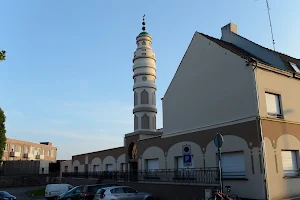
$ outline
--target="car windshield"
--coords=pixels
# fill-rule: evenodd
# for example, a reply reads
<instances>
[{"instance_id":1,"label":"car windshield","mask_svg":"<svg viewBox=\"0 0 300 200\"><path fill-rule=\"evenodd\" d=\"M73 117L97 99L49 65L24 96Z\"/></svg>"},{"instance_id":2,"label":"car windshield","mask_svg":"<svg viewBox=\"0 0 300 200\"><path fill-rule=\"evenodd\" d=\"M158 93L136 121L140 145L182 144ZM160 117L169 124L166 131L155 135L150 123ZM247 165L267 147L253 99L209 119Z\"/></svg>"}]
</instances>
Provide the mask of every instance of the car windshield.
<instances>
[{"instance_id":1,"label":"car windshield","mask_svg":"<svg viewBox=\"0 0 300 200\"><path fill-rule=\"evenodd\" d=\"M9 193L4 191L0 191L0 196L10 196L10 194Z\"/></svg>"}]
</instances>

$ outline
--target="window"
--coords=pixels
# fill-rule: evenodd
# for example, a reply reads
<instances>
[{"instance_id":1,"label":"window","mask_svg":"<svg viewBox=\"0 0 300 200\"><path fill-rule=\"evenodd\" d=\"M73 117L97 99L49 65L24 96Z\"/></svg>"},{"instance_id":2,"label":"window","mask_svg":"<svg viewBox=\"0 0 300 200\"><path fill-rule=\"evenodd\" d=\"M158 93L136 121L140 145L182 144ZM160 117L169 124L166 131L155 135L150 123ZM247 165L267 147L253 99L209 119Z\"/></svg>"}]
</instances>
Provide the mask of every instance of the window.
<instances>
[{"instance_id":1,"label":"window","mask_svg":"<svg viewBox=\"0 0 300 200\"><path fill-rule=\"evenodd\" d=\"M8 148L8 143L6 143L5 146L5 151L7 151L9 147Z\"/></svg>"},{"instance_id":2,"label":"window","mask_svg":"<svg viewBox=\"0 0 300 200\"><path fill-rule=\"evenodd\" d=\"M25 152L23 153L28 153L28 148L29 147L25 146Z\"/></svg>"},{"instance_id":3,"label":"window","mask_svg":"<svg viewBox=\"0 0 300 200\"><path fill-rule=\"evenodd\" d=\"M184 166L183 157L184 156L179 156L174 158L176 168L177 168L176 172L176 176L179 177L186 177L186 178L190 177L194 177L194 173L192 169L194 168L194 161L192 156L192 162L190 166Z\"/></svg>"},{"instance_id":4,"label":"window","mask_svg":"<svg viewBox=\"0 0 300 200\"><path fill-rule=\"evenodd\" d=\"M93 168L93 172L100 172L100 168L99 165L94 165Z\"/></svg>"},{"instance_id":5,"label":"window","mask_svg":"<svg viewBox=\"0 0 300 200\"><path fill-rule=\"evenodd\" d=\"M43 149L42 151L42 155L45 155L45 150Z\"/></svg>"},{"instance_id":6,"label":"window","mask_svg":"<svg viewBox=\"0 0 300 200\"><path fill-rule=\"evenodd\" d=\"M124 168L126 167L125 163L121 163L120 170L124 172L125 172L126 169Z\"/></svg>"},{"instance_id":7,"label":"window","mask_svg":"<svg viewBox=\"0 0 300 200\"><path fill-rule=\"evenodd\" d=\"M13 143L11 146L11 151L14 152L15 150L15 145Z\"/></svg>"},{"instance_id":8,"label":"window","mask_svg":"<svg viewBox=\"0 0 300 200\"><path fill-rule=\"evenodd\" d=\"M223 153L221 154L221 158L222 174L223 178L246 178L245 162L244 157L244 153L242 152L231 152L229 153Z\"/></svg>"},{"instance_id":9,"label":"window","mask_svg":"<svg viewBox=\"0 0 300 200\"><path fill-rule=\"evenodd\" d=\"M35 147L32 147L32 153L34 156L35 152Z\"/></svg>"},{"instance_id":10,"label":"window","mask_svg":"<svg viewBox=\"0 0 300 200\"><path fill-rule=\"evenodd\" d=\"M158 170L159 168L159 164L158 159L148 159L146 160L147 166L147 170L152 171Z\"/></svg>"},{"instance_id":11,"label":"window","mask_svg":"<svg viewBox=\"0 0 300 200\"><path fill-rule=\"evenodd\" d=\"M136 193L137 191L132 188L128 187L124 187L125 192L128 193Z\"/></svg>"},{"instance_id":12,"label":"window","mask_svg":"<svg viewBox=\"0 0 300 200\"><path fill-rule=\"evenodd\" d=\"M294 70L298 73L300 73L300 68L294 63L290 62L290 64Z\"/></svg>"},{"instance_id":13,"label":"window","mask_svg":"<svg viewBox=\"0 0 300 200\"><path fill-rule=\"evenodd\" d=\"M146 162L147 175L149 177L151 177L158 176L159 164L159 159L148 159L144 161Z\"/></svg>"},{"instance_id":14,"label":"window","mask_svg":"<svg viewBox=\"0 0 300 200\"><path fill-rule=\"evenodd\" d=\"M54 150L51 150L51 157L54 157Z\"/></svg>"},{"instance_id":15,"label":"window","mask_svg":"<svg viewBox=\"0 0 300 200\"><path fill-rule=\"evenodd\" d=\"M124 188L113 188L115 189L111 189L110 192L113 194L117 194L120 193L118 194L125 193Z\"/></svg>"},{"instance_id":16,"label":"window","mask_svg":"<svg viewBox=\"0 0 300 200\"><path fill-rule=\"evenodd\" d=\"M74 172L77 173L78 171L78 166L75 166L74 168Z\"/></svg>"},{"instance_id":17,"label":"window","mask_svg":"<svg viewBox=\"0 0 300 200\"><path fill-rule=\"evenodd\" d=\"M68 166L65 166L65 172L68 172Z\"/></svg>"},{"instance_id":18,"label":"window","mask_svg":"<svg viewBox=\"0 0 300 200\"><path fill-rule=\"evenodd\" d=\"M19 152L22 153L22 146L19 146Z\"/></svg>"},{"instance_id":19,"label":"window","mask_svg":"<svg viewBox=\"0 0 300 200\"><path fill-rule=\"evenodd\" d=\"M280 95L276 94L269 93L265 93L267 109L267 112L269 116L278 118L282 118L281 102L280 102L281 100Z\"/></svg>"},{"instance_id":20,"label":"window","mask_svg":"<svg viewBox=\"0 0 300 200\"><path fill-rule=\"evenodd\" d=\"M106 171L113 171L113 165L111 164L107 164L106 167Z\"/></svg>"},{"instance_id":21,"label":"window","mask_svg":"<svg viewBox=\"0 0 300 200\"><path fill-rule=\"evenodd\" d=\"M297 155L298 151L281 151L282 161L284 176L297 176L299 175L298 164L298 159Z\"/></svg>"},{"instance_id":22,"label":"window","mask_svg":"<svg viewBox=\"0 0 300 200\"><path fill-rule=\"evenodd\" d=\"M192 156L192 161L191 166L187 167L188 166L184 166L183 159L183 157L182 156L176 157L175 158L175 163L176 161L175 165L177 166L177 169L193 168L194 168L194 161Z\"/></svg>"},{"instance_id":23,"label":"window","mask_svg":"<svg viewBox=\"0 0 300 200\"><path fill-rule=\"evenodd\" d=\"M41 149L39 147L37 150L37 155L40 155Z\"/></svg>"},{"instance_id":24,"label":"window","mask_svg":"<svg viewBox=\"0 0 300 200\"><path fill-rule=\"evenodd\" d=\"M50 156L50 150L48 150L47 156Z\"/></svg>"}]
</instances>

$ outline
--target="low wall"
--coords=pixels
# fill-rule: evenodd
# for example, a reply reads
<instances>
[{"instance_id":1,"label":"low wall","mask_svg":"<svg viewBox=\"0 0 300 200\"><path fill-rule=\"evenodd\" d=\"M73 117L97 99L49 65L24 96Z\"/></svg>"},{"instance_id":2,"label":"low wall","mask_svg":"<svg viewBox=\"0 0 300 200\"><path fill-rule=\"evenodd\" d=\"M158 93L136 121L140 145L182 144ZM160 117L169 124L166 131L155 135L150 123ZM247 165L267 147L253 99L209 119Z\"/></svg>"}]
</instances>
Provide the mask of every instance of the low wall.
<instances>
[{"instance_id":1,"label":"low wall","mask_svg":"<svg viewBox=\"0 0 300 200\"><path fill-rule=\"evenodd\" d=\"M153 194L155 198L155 200L205 200L205 189L211 189L215 186L208 186L210 185L204 186L194 185L174 184L152 183L130 182L118 182L111 180L104 180L100 183L114 183L126 186L128 186L132 187L141 192L148 192ZM98 180L94 179L86 179L66 178L62 178L62 182L64 183L68 183L75 186L77 185L96 184Z\"/></svg>"},{"instance_id":2,"label":"low wall","mask_svg":"<svg viewBox=\"0 0 300 200\"><path fill-rule=\"evenodd\" d=\"M22 176L0 176L0 188L19 187L38 186L42 186L51 183L59 183L59 177L52 176L46 175L34 175L28 176L30 175L26 175Z\"/></svg>"}]
</instances>

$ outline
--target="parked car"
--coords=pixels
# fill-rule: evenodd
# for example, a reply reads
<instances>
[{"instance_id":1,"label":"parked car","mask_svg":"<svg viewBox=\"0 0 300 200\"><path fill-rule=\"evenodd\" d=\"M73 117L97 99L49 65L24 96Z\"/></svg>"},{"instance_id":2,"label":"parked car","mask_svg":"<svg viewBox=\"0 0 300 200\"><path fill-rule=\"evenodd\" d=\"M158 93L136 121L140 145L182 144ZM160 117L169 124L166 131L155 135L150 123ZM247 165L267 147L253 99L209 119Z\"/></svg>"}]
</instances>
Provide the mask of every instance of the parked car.
<instances>
[{"instance_id":1,"label":"parked car","mask_svg":"<svg viewBox=\"0 0 300 200\"><path fill-rule=\"evenodd\" d=\"M16 197L5 191L0 191L0 200L16 200Z\"/></svg>"},{"instance_id":2,"label":"parked car","mask_svg":"<svg viewBox=\"0 0 300 200\"><path fill-rule=\"evenodd\" d=\"M81 186L77 186L66 192L61 194L61 195L58 196L58 200L79 200L80 198L80 196L83 190L84 186L83 185Z\"/></svg>"},{"instance_id":3,"label":"parked car","mask_svg":"<svg viewBox=\"0 0 300 200\"><path fill-rule=\"evenodd\" d=\"M96 184L94 185L85 185L82 192L80 196L80 200L93 200L96 193L100 188L106 187L117 186L116 184Z\"/></svg>"},{"instance_id":4,"label":"parked car","mask_svg":"<svg viewBox=\"0 0 300 200\"><path fill-rule=\"evenodd\" d=\"M116 187L112 187L102 188L98 190L94 198L94 200L138 200L154 200L154 199L153 195L149 193L139 192L138 192L134 189L130 187L124 186L114 186Z\"/></svg>"},{"instance_id":5,"label":"parked car","mask_svg":"<svg viewBox=\"0 0 300 200\"><path fill-rule=\"evenodd\" d=\"M67 192L68 191L73 188L73 186L69 184L48 184L45 189L45 198L47 199L51 199L56 198L60 195Z\"/></svg>"}]
</instances>

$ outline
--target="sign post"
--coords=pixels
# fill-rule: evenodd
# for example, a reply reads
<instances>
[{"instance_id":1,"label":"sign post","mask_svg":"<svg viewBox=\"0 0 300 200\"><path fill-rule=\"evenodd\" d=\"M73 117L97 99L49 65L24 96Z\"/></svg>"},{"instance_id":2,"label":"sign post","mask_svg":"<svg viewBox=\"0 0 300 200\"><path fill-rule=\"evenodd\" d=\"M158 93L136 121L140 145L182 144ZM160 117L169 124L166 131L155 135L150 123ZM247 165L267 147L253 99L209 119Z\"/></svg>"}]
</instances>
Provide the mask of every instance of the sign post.
<instances>
[{"instance_id":1,"label":"sign post","mask_svg":"<svg viewBox=\"0 0 300 200\"><path fill-rule=\"evenodd\" d=\"M186 168L187 167L188 180L190 177L189 167L193 164L192 163L191 147L191 145L186 145L188 144L182 146L183 164Z\"/></svg>"},{"instance_id":2,"label":"sign post","mask_svg":"<svg viewBox=\"0 0 300 200\"><path fill-rule=\"evenodd\" d=\"M222 174L221 159L221 148L223 144L223 136L220 134L218 132L214 139L214 143L215 145L218 149L218 159L219 171L221 192L223 192L223 187Z\"/></svg>"},{"instance_id":3,"label":"sign post","mask_svg":"<svg viewBox=\"0 0 300 200\"><path fill-rule=\"evenodd\" d=\"M192 165L192 160L191 149L191 145L183 145L182 147L183 163L184 166L188 167Z\"/></svg>"}]
</instances>

